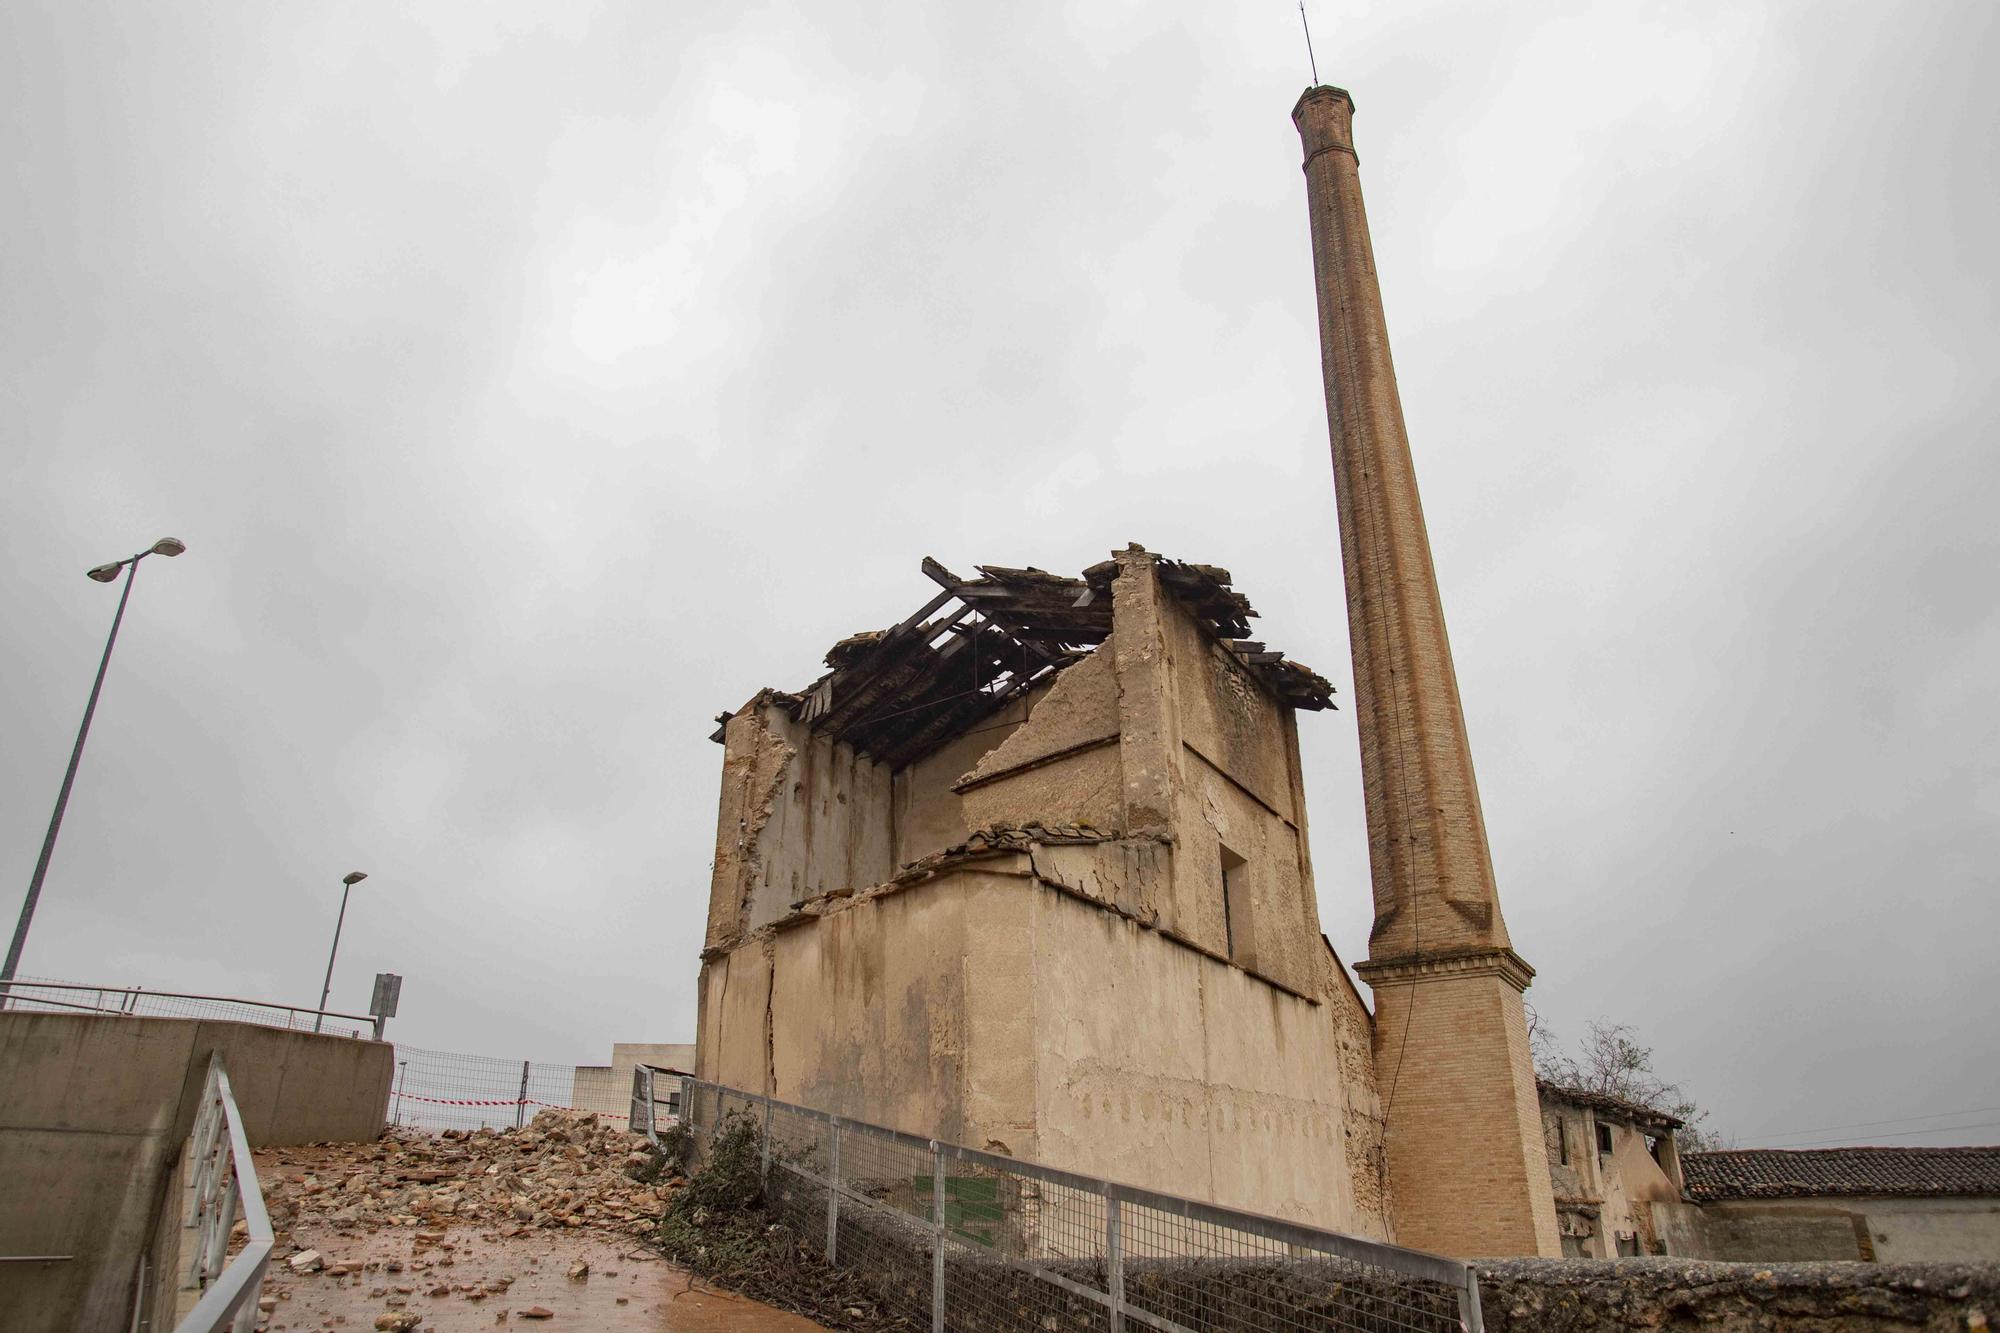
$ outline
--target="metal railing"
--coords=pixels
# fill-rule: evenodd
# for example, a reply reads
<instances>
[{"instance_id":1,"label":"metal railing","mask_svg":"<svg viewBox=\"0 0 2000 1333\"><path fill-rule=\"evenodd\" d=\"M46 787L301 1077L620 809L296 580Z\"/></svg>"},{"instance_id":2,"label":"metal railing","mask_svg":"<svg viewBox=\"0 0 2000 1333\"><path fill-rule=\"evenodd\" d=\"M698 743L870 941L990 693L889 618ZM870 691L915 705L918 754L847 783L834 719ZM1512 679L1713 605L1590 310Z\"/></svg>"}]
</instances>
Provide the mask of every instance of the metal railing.
<instances>
[{"instance_id":1,"label":"metal railing","mask_svg":"<svg viewBox=\"0 0 2000 1333\"><path fill-rule=\"evenodd\" d=\"M0 990L0 1007L29 1011L83 1012L146 1017L212 1018L294 1030L314 1030L314 1022L331 1020L334 1025L323 1027L326 1034L358 1037L369 1033L380 1041L384 1019L240 998L125 987L16 978Z\"/></svg>"},{"instance_id":2,"label":"metal railing","mask_svg":"<svg viewBox=\"0 0 2000 1333\"><path fill-rule=\"evenodd\" d=\"M1460 1261L1065 1171L901 1132L693 1079L680 1079L680 1109L699 1146L745 1116L760 1136L765 1205L805 1250L827 1263L857 1270L888 1312L937 1333L1106 1329L1110 1333L1246 1333L1263 1330L1357 1333L1482 1333L1477 1276ZM635 1070L632 1125L653 1139L660 1073Z\"/></svg>"},{"instance_id":3,"label":"metal railing","mask_svg":"<svg viewBox=\"0 0 2000 1333\"><path fill-rule=\"evenodd\" d=\"M185 1224L196 1229L196 1241L186 1274L187 1286L202 1288L203 1296L176 1328L176 1333L251 1333L259 1319L258 1298L275 1240L237 1105L219 1056L212 1056L192 1138L193 1177ZM231 1233L239 1217L245 1225L245 1244L232 1260L227 1256Z\"/></svg>"}]
</instances>

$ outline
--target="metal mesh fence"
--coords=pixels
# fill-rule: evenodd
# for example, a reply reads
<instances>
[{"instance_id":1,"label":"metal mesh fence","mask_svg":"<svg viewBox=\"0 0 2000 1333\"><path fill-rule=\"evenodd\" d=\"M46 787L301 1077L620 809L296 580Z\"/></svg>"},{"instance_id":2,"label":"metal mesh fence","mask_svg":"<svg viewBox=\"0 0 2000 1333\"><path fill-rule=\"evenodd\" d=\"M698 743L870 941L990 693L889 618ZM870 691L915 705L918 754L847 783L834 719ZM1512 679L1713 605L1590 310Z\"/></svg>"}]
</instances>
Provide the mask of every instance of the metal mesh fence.
<instances>
[{"instance_id":1,"label":"metal mesh fence","mask_svg":"<svg viewBox=\"0 0 2000 1333\"><path fill-rule=\"evenodd\" d=\"M829 1262L861 1272L887 1314L917 1328L985 1333L1154 1330L1164 1333L1248 1333L1252 1330L1371 1333L1481 1329L1477 1283L1467 1265L1435 1256L1061 1171L878 1127L689 1079L682 1097L698 1148L729 1120L746 1116L762 1130L766 1204L775 1223Z\"/></svg>"},{"instance_id":2,"label":"metal mesh fence","mask_svg":"<svg viewBox=\"0 0 2000 1333\"><path fill-rule=\"evenodd\" d=\"M390 1105L390 1122L426 1130L499 1128L526 1123L539 1110L553 1108L593 1111L621 1125L629 1118L629 1090L610 1068L473 1056L398 1045ZM5 989L8 1007L32 1011L227 1020L311 1032L317 1020L325 1035L370 1038L374 1030L371 1018L244 999L18 977Z\"/></svg>"},{"instance_id":3,"label":"metal mesh fence","mask_svg":"<svg viewBox=\"0 0 2000 1333\"><path fill-rule=\"evenodd\" d=\"M47 978L17 977L6 986L6 1006L27 1011L92 1013L142 1017L204 1018L312 1032L316 1019L322 1033L350 1037L372 1036L373 1022L369 1017L317 1011L310 1007L294 1006L236 998L64 982Z\"/></svg>"},{"instance_id":4,"label":"metal mesh fence","mask_svg":"<svg viewBox=\"0 0 2000 1333\"><path fill-rule=\"evenodd\" d=\"M502 1128L524 1124L542 1109L591 1110L622 1127L629 1118L629 1090L622 1087L608 1100L603 1089L608 1071L591 1067L459 1054L400 1045L396 1047L397 1068L390 1099L390 1123L428 1130Z\"/></svg>"}]
</instances>

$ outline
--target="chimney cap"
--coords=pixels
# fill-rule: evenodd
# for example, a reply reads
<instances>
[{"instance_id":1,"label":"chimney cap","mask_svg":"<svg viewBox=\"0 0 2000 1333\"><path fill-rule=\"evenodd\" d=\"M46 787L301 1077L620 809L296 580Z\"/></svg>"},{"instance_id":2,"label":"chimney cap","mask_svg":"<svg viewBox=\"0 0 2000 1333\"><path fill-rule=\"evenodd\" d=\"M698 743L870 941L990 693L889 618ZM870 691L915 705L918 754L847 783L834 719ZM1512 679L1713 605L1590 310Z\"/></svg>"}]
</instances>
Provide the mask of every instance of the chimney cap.
<instances>
[{"instance_id":1,"label":"chimney cap","mask_svg":"<svg viewBox=\"0 0 2000 1333\"><path fill-rule=\"evenodd\" d=\"M1307 102L1334 99L1345 101L1351 114L1355 107L1354 99L1346 89L1331 85L1319 84L1308 87L1302 94L1292 113L1295 122L1299 120Z\"/></svg>"}]
</instances>

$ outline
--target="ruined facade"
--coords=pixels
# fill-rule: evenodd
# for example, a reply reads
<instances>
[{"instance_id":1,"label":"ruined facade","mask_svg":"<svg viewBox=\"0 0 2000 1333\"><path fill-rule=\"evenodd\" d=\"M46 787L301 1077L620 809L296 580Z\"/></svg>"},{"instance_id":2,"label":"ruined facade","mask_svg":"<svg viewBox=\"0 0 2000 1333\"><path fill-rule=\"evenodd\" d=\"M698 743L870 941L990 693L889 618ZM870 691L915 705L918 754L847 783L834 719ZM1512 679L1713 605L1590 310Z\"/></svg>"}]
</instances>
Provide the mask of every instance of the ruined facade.
<instances>
[{"instance_id":1,"label":"ruined facade","mask_svg":"<svg viewBox=\"0 0 2000 1333\"><path fill-rule=\"evenodd\" d=\"M1250 607L1223 571L1128 549L1077 578L990 567L968 580L925 562L943 591L896 628L836 644L824 678L797 695L765 691L722 722L725 778L702 983L698 1064L701 1076L852 1116L1123 1180L1378 1236L1385 1234L1367 1010L1320 933L1301 791L1295 712L1330 704L1327 682L1247 637Z\"/></svg>"},{"instance_id":2,"label":"ruined facade","mask_svg":"<svg viewBox=\"0 0 2000 1333\"><path fill-rule=\"evenodd\" d=\"M1655 1207L1680 1203L1684 1188L1675 1133L1682 1122L1648 1107L1614 1096L1542 1082L1539 1087L1543 1129L1563 1254L1567 1257L1610 1258L1667 1253L1656 1224Z\"/></svg>"},{"instance_id":3,"label":"ruined facade","mask_svg":"<svg viewBox=\"0 0 2000 1333\"><path fill-rule=\"evenodd\" d=\"M1134 547L1074 578L990 566L970 581L926 561L940 592L900 625L834 645L825 677L798 694L767 690L721 720L726 760L701 988L698 1069L704 1077L865 1119L1095 1174L1456 1255L1559 1254L1561 1247L1521 995L1534 972L1514 949L1502 916L1388 343L1343 90L1313 87L1293 110L1303 145L1375 907L1369 957L1354 969L1375 992L1372 1016L1319 931L1300 777L1295 713L1330 705L1327 682L1248 638L1250 608L1224 571L1167 560Z\"/></svg>"}]
</instances>

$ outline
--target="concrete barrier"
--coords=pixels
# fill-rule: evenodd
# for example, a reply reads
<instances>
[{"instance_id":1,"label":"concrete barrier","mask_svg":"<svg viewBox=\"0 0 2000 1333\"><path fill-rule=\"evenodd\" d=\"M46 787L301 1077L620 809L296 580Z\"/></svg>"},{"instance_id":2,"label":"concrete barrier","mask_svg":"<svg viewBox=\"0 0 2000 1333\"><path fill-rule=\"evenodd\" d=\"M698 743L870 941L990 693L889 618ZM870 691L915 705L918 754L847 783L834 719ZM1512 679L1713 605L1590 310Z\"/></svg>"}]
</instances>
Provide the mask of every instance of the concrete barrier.
<instances>
[{"instance_id":1,"label":"concrete barrier","mask_svg":"<svg viewBox=\"0 0 2000 1333\"><path fill-rule=\"evenodd\" d=\"M168 1262L177 1237L163 1225L175 1215L170 1192L213 1052L225 1061L252 1146L373 1139L383 1126L394 1069L393 1048L387 1044L224 1021L4 1011L0 1019L0 1256L59 1255L69 1259L44 1265L0 1263L0 1305L9 1331L125 1329L130 1316L140 1257L150 1251Z\"/></svg>"}]
</instances>

